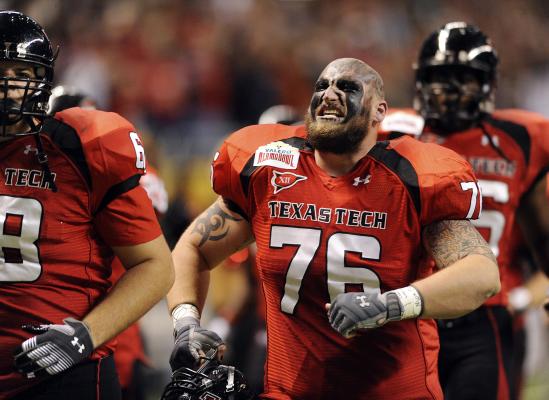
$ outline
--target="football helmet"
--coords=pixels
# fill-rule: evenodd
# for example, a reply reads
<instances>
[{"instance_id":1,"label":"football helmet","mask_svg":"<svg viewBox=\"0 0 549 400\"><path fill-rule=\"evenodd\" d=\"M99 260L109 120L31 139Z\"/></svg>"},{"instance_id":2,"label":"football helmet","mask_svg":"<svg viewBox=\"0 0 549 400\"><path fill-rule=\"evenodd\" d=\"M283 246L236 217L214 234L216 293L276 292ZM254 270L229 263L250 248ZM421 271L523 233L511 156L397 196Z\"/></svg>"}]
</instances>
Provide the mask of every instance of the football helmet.
<instances>
[{"instance_id":1,"label":"football helmet","mask_svg":"<svg viewBox=\"0 0 549 400\"><path fill-rule=\"evenodd\" d=\"M180 368L173 372L171 380L165 388L161 400L248 400L254 398L242 373L234 367L220 364L216 358L217 350L213 349L203 359L205 360L201 367L196 370L185 367Z\"/></svg>"},{"instance_id":2,"label":"football helmet","mask_svg":"<svg viewBox=\"0 0 549 400\"><path fill-rule=\"evenodd\" d=\"M42 27L31 18L19 12L13 11L0 11L0 68L3 62L17 62L28 64L34 71L36 77L21 76L6 76L0 72L0 81L1 87L0 96L0 135L4 136L13 135L25 135L39 133L44 119L46 117L48 101L51 91L54 72L54 64L58 51L54 52L51 43ZM18 133L7 133L7 127L23 120L31 128L27 131ZM23 94L21 99L17 101L9 98L8 93L13 90L22 90Z\"/></svg>"},{"instance_id":3,"label":"football helmet","mask_svg":"<svg viewBox=\"0 0 549 400\"><path fill-rule=\"evenodd\" d=\"M424 42L419 53L418 62L414 65L415 73L416 92L414 100L414 108L425 118L425 124L440 133L450 133L466 129L478 123L483 116L493 110L497 75L498 56L489 38L475 26L462 22L450 22L431 34Z\"/></svg>"}]
</instances>

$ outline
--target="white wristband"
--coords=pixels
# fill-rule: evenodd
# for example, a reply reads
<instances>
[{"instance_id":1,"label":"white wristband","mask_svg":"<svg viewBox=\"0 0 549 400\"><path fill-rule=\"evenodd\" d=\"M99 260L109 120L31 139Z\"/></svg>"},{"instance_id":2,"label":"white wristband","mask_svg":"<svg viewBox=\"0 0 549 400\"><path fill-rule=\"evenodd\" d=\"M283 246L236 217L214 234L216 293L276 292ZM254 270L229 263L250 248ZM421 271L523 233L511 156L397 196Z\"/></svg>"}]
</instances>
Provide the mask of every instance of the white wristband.
<instances>
[{"instance_id":1,"label":"white wristband","mask_svg":"<svg viewBox=\"0 0 549 400\"><path fill-rule=\"evenodd\" d=\"M421 296L418 290L412 286L408 286L406 287L391 291L396 294L402 307L401 314L401 319L406 319L415 318L421 315L423 308L423 301Z\"/></svg>"},{"instance_id":2,"label":"white wristband","mask_svg":"<svg viewBox=\"0 0 549 400\"><path fill-rule=\"evenodd\" d=\"M173 309L171 314L173 323L175 329L175 325L177 321L183 318L192 318L200 321L200 314L198 309L195 305L187 303L183 303L178 305Z\"/></svg>"}]
</instances>

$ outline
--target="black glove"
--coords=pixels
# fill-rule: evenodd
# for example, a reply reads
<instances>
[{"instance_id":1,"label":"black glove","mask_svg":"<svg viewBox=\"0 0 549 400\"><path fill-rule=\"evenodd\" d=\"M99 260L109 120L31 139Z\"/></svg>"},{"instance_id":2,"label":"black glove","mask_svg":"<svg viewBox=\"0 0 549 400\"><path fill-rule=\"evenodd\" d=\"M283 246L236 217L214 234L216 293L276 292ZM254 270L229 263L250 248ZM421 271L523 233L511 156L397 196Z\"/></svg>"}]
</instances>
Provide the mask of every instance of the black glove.
<instances>
[{"instance_id":1,"label":"black glove","mask_svg":"<svg viewBox=\"0 0 549 400\"><path fill-rule=\"evenodd\" d=\"M195 369L199 367L201 359L207 354L211 354L212 349L217 350L220 346L224 344L222 339L215 333L200 327L198 319L188 317L177 320L174 333L175 339L175 343L174 348L170 357L170 365L173 371L183 367L187 367Z\"/></svg>"},{"instance_id":2,"label":"black glove","mask_svg":"<svg viewBox=\"0 0 549 400\"><path fill-rule=\"evenodd\" d=\"M395 321L410 318L415 318L421 314L423 302L419 293L415 288L409 286L407 287L384 293L376 293L354 292L339 294L331 305L328 314L329 321L332 327L342 335L347 338L354 336L357 329L368 329L377 328L390 321Z\"/></svg>"},{"instance_id":3,"label":"black glove","mask_svg":"<svg viewBox=\"0 0 549 400\"><path fill-rule=\"evenodd\" d=\"M32 378L42 375L54 375L66 370L85 359L89 357L93 350L93 345L89 331L87 327L84 323L73 318L66 318L63 325L46 325L47 331L41 334L24 341L15 353L15 368L28 378Z\"/></svg>"}]
</instances>

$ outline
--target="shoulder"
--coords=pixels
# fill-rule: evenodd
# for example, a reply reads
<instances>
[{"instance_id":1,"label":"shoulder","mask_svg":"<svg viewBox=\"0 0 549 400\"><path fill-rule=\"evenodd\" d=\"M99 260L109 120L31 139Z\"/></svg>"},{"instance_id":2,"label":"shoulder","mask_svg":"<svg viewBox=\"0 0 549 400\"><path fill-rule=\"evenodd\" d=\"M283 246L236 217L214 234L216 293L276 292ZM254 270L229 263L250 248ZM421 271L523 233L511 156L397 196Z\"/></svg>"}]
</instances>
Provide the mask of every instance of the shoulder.
<instances>
[{"instance_id":1,"label":"shoulder","mask_svg":"<svg viewBox=\"0 0 549 400\"><path fill-rule=\"evenodd\" d=\"M528 145L524 142L541 141L546 141L549 129L549 119L542 115L534 112L518 109L505 109L498 110L491 114L487 120L488 123L505 132L515 139L520 144Z\"/></svg>"},{"instance_id":2,"label":"shoulder","mask_svg":"<svg viewBox=\"0 0 549 400\"><path fill-rule=\"evenodd\" d=\"M435 221L445 219L477 218L481 208L481 202L476 200L479 192L476 179L470 166L463 158L453 151L436 144L426 143L405 136L398 139L377 143L369 154L376 159L394 173L405 186L410 194L423 225ZM468 188L472 190L472 195L464 193Z\"/></svg>"},{"instance_id":3,"label":"shoulder","mask_svg":"<svg viewBox=\"0 0 549 400\"><path fill-rule=\"evenodd\" d=\"M306 143L306 132L304 126L289 126L278 124L266 124L262 125L254 125L243 128L231 134L224 142L216 158L222 155L221 159L232 162L232 167L238 169L242 167L255 157L254 166L261 166L263 162L268 162L269 159L274 161L274 155L278 154L282 156L286 154L297 156L300 148ZM286 160L293 163L289 158L280 157L279 162ZM296 163L298 157L294 157Z\"/></svg>"},{"instance_id":4,"label":"shoulder","mask_svg":"<svg viewBox=\"0 0 549 400\"><path fill-rule=\"evenodd\" d=\"M548 119L542 115L538 113L526 110L520 109L503 109L499 110L495 110L491 115L494 120L508 121L513 122L520 124L527 125L539 123L547 123Z\"/></svg>"},{"instance_id":5,"label":"shoulder","mask_svg":"<svg viewBox=\"0 0 549 400\"><path fill-rule=\"evenodd\" d=\"M549 119L540 114L526 110L514 109L496 110L487 120L488 123L504 132L516 142L523 152L527 163L530 163L531 158L541 157L546 164L549 157Z\"/></svg>"},{"instance_id":6,"label":"shoulder","mask_svg":"<svg viewBox=\"0 0 549 400\"><path fill-rule=\"evenodd\" d=\"M290 126L278 124L264 124L260 125L253 125L245 127L231 134L225 141L227 146L239 151L251 154L255 152L260 146L279 141L291 141L290 139L294 138L299 142L304 141L306 137L305 127L303 125L295 126Z\"/></svg>"},{"instance_id":7,"label":"shoulder","mask_svg":"<svg viewBox=\"0 0 549 400\"><path fill-rule=\"evenodd\" d=\"M470 167L466 160L454 151L445 147L432 143L424 143L405 135L404 137L389 141L386 147L387 151L393 151L412 165L418 175L443 174L450 173L455 171L468 170Z\"/></svg>"},{"instance_id":8,"label":"shoulder","mask_svg":"<svg viewBox=\"0 0 549 400\"><path fill-rule=\"evenodd\" d=\"M56 113L55 117L46 123L43 132L75 161L79 162L87 171L91 185L96 192L100 193L112 186L130 179L137 182L140 175L144 174L146 165L144 150L140 139L131 123L116 113L76 108L72 108ZM71 142L71 146L66 145Z\"/></svg>"},{"instance_id":9,"label":"shoulder","mask_svg":"<svg viewBox=\"0 0 549 400\"><path fill-rule=\"evenodd\" d=\"M92 109L84 109L76 107L56 113L55 118L74 129L79 135L83 144L96 140L100 140L109 135L118 132L131 131L135 130L132 124L127 120L118 114L113 112L108 112Z\"/></svg>"},{"instance_id":10,"label":"shoulder","mask_svg":"<svg viewBox=\"0 0 549 400\"><path fill-rule=\"evenodd\" d=\"M233 202L246 214L247 197L251 177L255 171L264 167L271 166L286 169L296 169L300 156L299 149L306 144L306 134L304 126L289 126L278 124L250 125L235 132L224 141L219 150L214 156L212 167L212 187L216 193Z\"/></svg>"}]
</instances>

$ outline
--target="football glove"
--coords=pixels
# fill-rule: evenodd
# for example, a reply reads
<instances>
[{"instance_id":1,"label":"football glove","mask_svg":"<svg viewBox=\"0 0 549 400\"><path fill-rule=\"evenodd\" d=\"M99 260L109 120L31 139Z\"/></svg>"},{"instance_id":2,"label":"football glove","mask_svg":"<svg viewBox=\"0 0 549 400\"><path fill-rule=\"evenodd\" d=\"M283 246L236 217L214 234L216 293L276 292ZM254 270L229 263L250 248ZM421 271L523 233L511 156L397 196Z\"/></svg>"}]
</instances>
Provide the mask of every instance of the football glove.
<instances>
[{"instance_id":1,"label":"football glove","mask_svg":"<svg viewBox=\"0 0 549 400\"><path fill-rule=\"evenodd\" d=\"M184 304L179 306L172 313L174 320L174 333L175 341L174 348L170 357L170 365L173 372L182 367L193 368L198 368L205 355L211 353L211 350L216 350L225 343L216 333L201 327L200 326L198 309L193 305L189 304ZM177 314L179 307L184 307L183 315L178 318Z\"/></svg>"},{"instance_id":2,"label":"football glove","mask_svg":"<svg viewBox=\"0 0 549 400\"><path fill-rule=\"evenodd\" d=\"M352 292L339 294L329 308L328 315L330 325L343 336L347 338L353 337L358 329L371 329L380 327L388 322L417 317L422 313L423 303L420 293L413 287L409 286L400 289L387 292L382 294L378 293Z\"/></svg>"},{"instance_id":3,"label":"football glove","mask_svg":"<svg viewBox=\"0 0 549 400\"><path fill-rule=\"evenodd\" d=\"M24 341L15 352L15 368L29 379L39 376L54 375L66 370L85 359L88 358L94 349L89 330L85 323L72 318L66 318L63 325L46 325L41 327L45 332Z\"/></svg>"}]
</instances>

